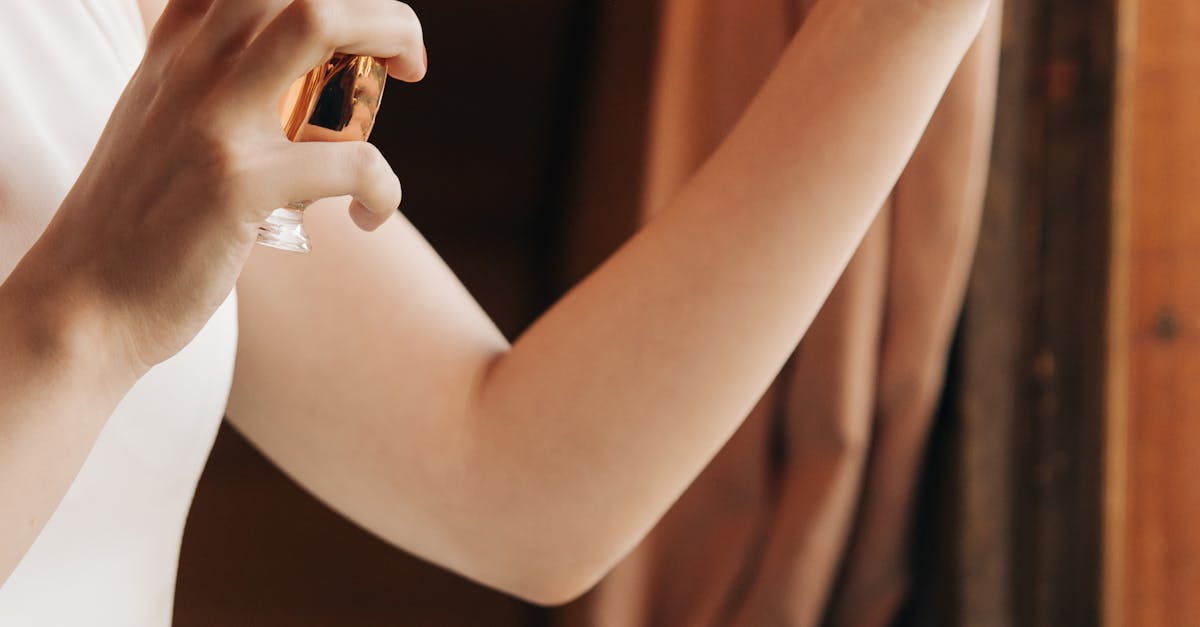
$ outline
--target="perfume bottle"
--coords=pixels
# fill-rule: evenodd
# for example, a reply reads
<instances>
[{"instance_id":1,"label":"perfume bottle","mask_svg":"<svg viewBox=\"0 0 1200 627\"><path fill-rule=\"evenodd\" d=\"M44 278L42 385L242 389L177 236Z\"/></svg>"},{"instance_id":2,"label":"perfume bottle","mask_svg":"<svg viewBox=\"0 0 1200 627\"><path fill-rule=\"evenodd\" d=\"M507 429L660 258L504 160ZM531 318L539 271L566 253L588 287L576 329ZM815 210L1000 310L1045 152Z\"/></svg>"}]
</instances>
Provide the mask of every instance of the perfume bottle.
<instances>
[{"instance_id":1,"label":"perfume bottle","mask_svg":"<svg viewBox=\"0 0 1200 627\"><path fill-rule=\"evenodd\" d=\"M386 84L387 72L383 62L373 57L337 53L292 84L280 103L280 120L287 138L292 141L364 141L370 136ZM294 202L273 211L259 229L258 244L295 252L311 251L311 242L303 227L303 212L312 200Z\"/></svg>"}]
</instances>

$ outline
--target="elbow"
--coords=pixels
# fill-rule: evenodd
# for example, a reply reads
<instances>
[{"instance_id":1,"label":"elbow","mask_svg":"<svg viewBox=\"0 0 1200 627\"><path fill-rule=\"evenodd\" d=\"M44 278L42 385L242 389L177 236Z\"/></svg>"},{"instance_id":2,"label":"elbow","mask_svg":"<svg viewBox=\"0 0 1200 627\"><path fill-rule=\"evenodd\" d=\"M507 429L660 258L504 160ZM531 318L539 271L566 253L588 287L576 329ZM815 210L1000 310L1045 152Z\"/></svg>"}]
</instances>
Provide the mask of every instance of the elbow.
<instances>
[{"instance_id":1,"label":"elbow","mask_svg":"<svg viewBox=\"0 0 1200 627\"><path fill-rule=\"evenodd\" d=\"M598 584L600 577L584 582L543 582L530 586L508 591L509 594L527 603L546 608L550 608L564 606L580 598Z\"/></svg>"},{"instance_id":2,"label":"elbow","mask_svg":"<svg viewBox=\"0 0 1200 627\"><path fill-rule=\"evenodd\" d=\"M556 607L566 605L578 599L595 587L607 573L607 569L595 568L584 568L577 566L567 566L548 568L546 564L542 564L523 573L510 573L517 575L497 586L502 591L527 603L543 607Z\"/></svg>"},{"instance_id":3,"label":"elbow","mask_svg":"<svg viewBox=\"0 0 1200 627\"><path fill-rule=\"evenodd\" d=\"M598 549L595 537L592 542L563 542L564 538L533 537L525 536L518 538L506 538L507 542L497 539L491 546L504 546L504 550L492 552L484 561L477 560L459 572L485 585L530 604L545 607L563 606L577 600L595 587L621 558L620 554ZM581 545L593 550L580 550ZM484 556L476 553L477 559Z\"/></svg>"}]
</instances>

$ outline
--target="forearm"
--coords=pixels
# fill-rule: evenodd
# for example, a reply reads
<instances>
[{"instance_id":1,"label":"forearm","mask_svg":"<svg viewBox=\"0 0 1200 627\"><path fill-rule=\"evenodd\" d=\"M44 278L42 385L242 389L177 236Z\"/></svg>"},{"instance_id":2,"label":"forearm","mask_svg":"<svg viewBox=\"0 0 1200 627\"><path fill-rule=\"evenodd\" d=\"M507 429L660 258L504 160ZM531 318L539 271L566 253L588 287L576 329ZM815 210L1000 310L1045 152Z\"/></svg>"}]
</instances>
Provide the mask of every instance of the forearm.
<instances>
[{"instance_id":1,"label":"forearm","mask_svg":"<svg viewBox=\"0 0 1200 627\"><path fill-rule=\"evenodd\" d=\"M59 293L50 294L43 286L30 286L12 278L0 286L0 584L7 579L65 494L111 412L137 378L136 373L115 358L96 320L85 315Z\"/></svg>"},{"instance_id":2,"label":"forearm","mask_svg":"<svg viewBox=\"0 0 1200 627\"><path fill-rule=\"evenodd\" d=\"M955 68L983 18L984 4L941 12L917 7L918 2L823 2L812 14L738 127L674 202L617 254L534 325L491 369L481 388L475 422L471 426L470 467L489 469L476 506L486 511L531 512L497 518L501 537L514 538L550 570L568 562L592 566L594 577L639 539L733 432L804 333L906 163Z\"/></svg>"},{"instance_id":3,"label":"forearm","mask_svg":"<svg viewBox=\"0 0 1200 627\"><path fill-rule=\"evenodd\" d=\"M941 391L946 361L970 272L986 188L994 122L1002 8L997 1L976 44L961 67L896 190L893 211L893 260L889 283L888 321L880 356L876 433L855 529L837 595L827 616L830 624L863 626L890 624L909 587L908 542L912 527L914 494L918 486L928 433Z\"/></svg>"}]
</instances>

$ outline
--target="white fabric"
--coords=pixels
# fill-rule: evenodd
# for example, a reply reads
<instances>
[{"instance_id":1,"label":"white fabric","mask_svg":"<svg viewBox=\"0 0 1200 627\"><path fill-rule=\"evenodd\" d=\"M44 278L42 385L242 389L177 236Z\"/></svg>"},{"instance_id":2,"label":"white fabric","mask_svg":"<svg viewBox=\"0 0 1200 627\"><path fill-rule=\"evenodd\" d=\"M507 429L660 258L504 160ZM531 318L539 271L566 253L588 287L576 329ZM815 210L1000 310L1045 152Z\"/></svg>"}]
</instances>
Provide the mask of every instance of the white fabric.
<instances>
[{"instance_id":1,"label":"white fabric","mask_svg":"<svg viewBox=\"0 0 1200 627\"><path fill-rule=\"evenodd\" d=\"M179 545L192 496L221 419L231 383L236 340L236 299L232 295L188 348L150 372L130 392L110 419L64 500L0 592L0 625L5 627L164 626L170 623ZM120 93L143 54L145 36L135 0L0 0L0 246L11 245L14 233L43 228L83 167ZM0 278L12 268L3 266Z\"/></svg>"}]
</instances>

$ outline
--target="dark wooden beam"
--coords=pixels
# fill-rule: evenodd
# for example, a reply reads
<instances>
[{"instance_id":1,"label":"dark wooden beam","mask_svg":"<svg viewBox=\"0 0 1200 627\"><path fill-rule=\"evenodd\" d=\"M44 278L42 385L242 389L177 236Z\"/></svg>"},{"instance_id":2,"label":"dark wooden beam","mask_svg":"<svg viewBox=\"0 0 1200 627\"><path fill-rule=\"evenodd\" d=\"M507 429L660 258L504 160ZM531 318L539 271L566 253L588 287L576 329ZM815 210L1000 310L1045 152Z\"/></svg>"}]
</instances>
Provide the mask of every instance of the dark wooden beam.
<instances>
[{"instance_id":1,"label":"dark wooden beam","mask_svg":"<svg viewBox=\"0 0 1200 627\"><path fill-rule=\"evenodd\" d=\"M960 351L957 397L957 494L950 495L958 505L955 564L957 616L952 625L1091 626L1100 621L1106 326L1111 196L1111 166L1115 33L1113 0L1008 0L993 170L976 269L966 305Z\"/></svg>"}]
</instances>

